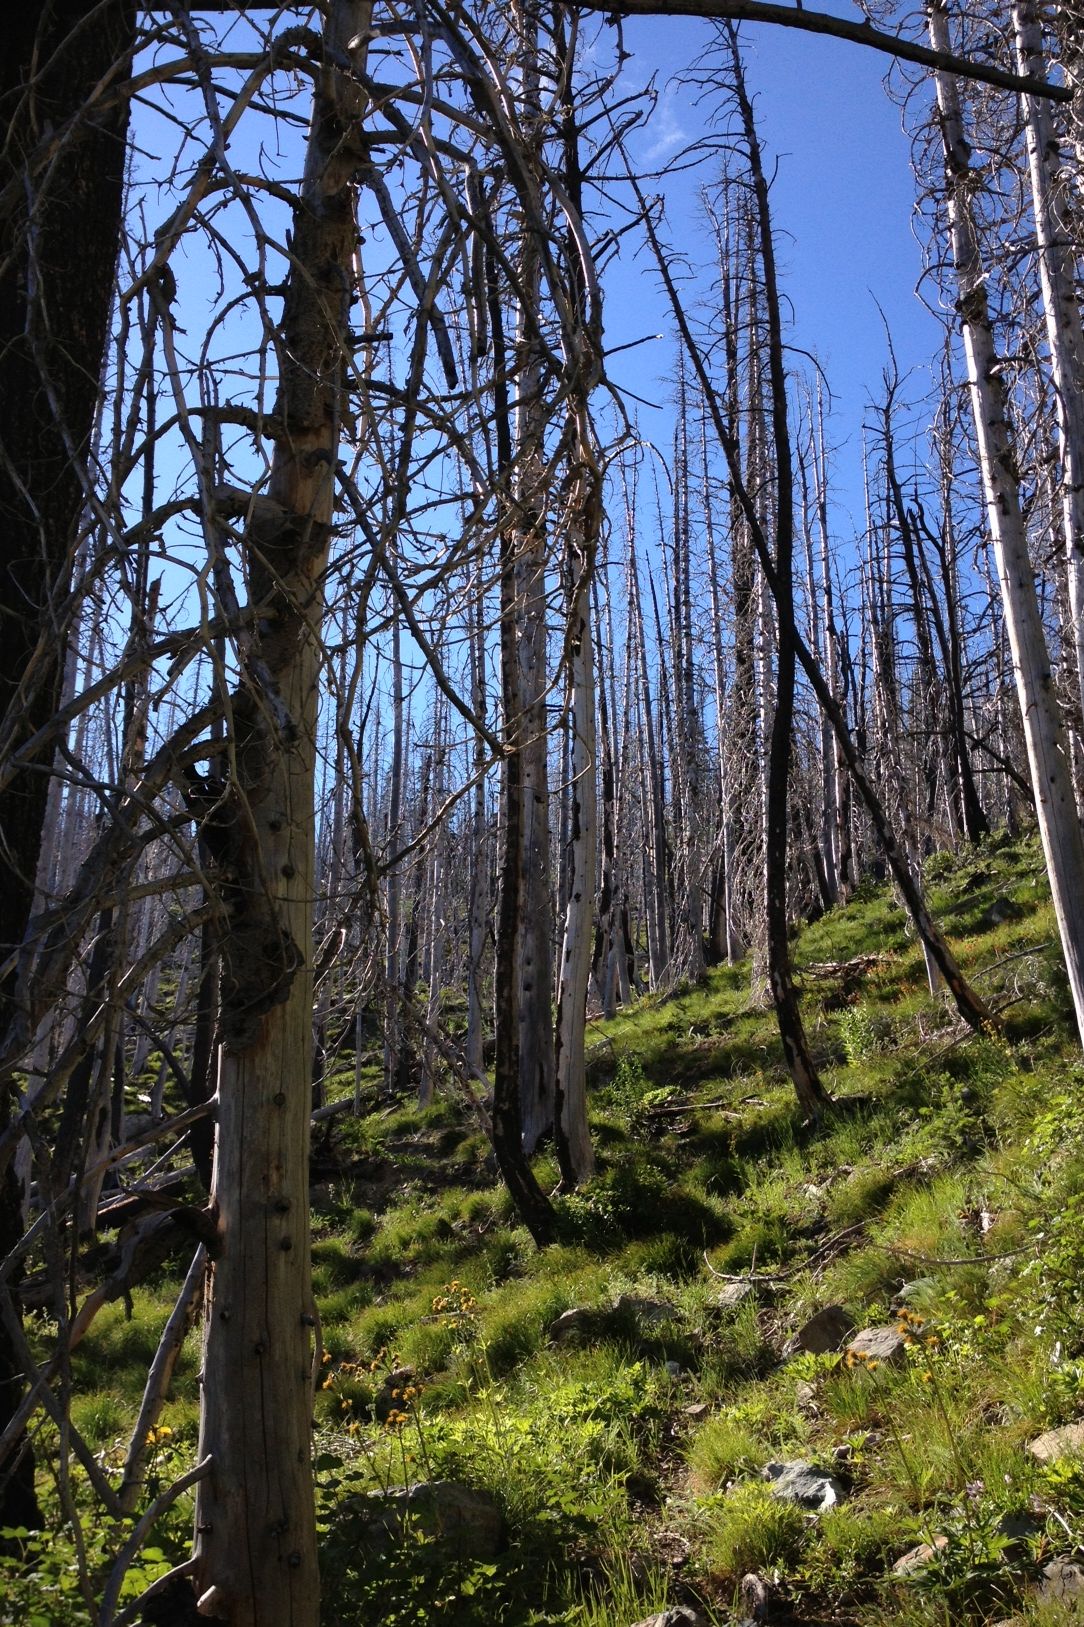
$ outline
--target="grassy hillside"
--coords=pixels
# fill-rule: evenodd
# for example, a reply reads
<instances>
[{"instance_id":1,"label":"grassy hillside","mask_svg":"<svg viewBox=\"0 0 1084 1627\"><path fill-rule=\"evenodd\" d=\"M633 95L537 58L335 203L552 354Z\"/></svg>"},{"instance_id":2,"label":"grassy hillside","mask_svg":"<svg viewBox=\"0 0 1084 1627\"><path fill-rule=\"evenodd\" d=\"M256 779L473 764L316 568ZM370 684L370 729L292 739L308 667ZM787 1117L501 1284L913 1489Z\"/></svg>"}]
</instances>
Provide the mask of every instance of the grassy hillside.
<instances>
[{"instance_id":1,"label":"grassy hillside","mask_svg":"<svg viewBox=\"0 0 1084 1627\"><path fill-rule=\"evenodd\" d=\"M1001 842L928 865L930 895L967 971L1002 1013L1003 1032L978 1039L926 988L921 954L888 888L872 889L802 932L795 945L809 1033L838 1107L818 1129L803 1128L783 1071L771 1013L749 1006L749 967L716 969L702 986L643 1004L591 1034L592 1113L601 1173L587 1189L561 1201L563 1243L540 1254L514 1221L477 1129L451 1101L419 1113L406 1105L335 1123L315 1210L315 1266L326 1356L317 1410L326 1623L563 1623L619 1627L680 1603L721 1624L751 1613L739 1586L750 1571L765 1583L769 1621L902 1624L1072 1620L1072 1572L1043 1569L1084 1542L1084 1458L1036 1459L1027 1443L1084 1413L1084 1066L1075 1043L1040 856L1034 844ZM105 1311L77 1354L75 1418L108 1462L130 1418L176 1282L168 1271L156 1291ZM492 1498L504 1528L495 1540L454 1519L381 1526L373 1491L417 1482L452 1481ZM22 1575L0 1621L85 1622L64 1540L50 1539L34 1580ZM839 1305L857 1328L888 1327L904 1340L889 1358L783 1351L813 1313ZM191 1338L156 1447L156 1476L163 1485L195 1452L197 1350ZM800 1460L835 1477L835 1505L816 1513L774 1495L763 1467ZM184 1554L190 1513L183 1499L162 1522L145 1573ZM899 1578L891 1566L920 1543L929 1545Z\"/></svg>"}]
</instances>

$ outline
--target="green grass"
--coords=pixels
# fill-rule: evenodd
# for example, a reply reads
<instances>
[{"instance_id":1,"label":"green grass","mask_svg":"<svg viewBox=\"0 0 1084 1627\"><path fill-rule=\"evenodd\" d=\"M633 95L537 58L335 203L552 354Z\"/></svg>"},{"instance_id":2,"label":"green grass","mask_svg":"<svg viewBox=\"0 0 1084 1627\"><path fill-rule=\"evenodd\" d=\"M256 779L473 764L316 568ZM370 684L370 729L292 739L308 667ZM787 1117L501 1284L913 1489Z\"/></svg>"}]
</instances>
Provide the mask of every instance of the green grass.
<instances>
[{"instance_id":1,"label":"green grass","mask_svg":"<svg viewBox=\"0 0 1084 1627\"><path fill-rule=\"evenodd\" d=\"M453 1099L336 1122L344 1169L355 1159L378 1175L329 1181L315 1215L314 1276L328 1358L317 1407L327 1627L364 1619L624 1627L674 1602L695 1599L711 1621L729 1621L736 1583L751 1569L776 1578L783 1613L846 1624L986 1623L1020 1609L1027 1621L1051 1621L1026 1593L1033 1559L1084 1544L1084 1477L1077 1467L1042 1469L1022 1449L1035 1432L1084 1415L1084 1063L1070 1038L1063 975L1048 944L1055 932L1035 842L994 840L973 854L932 858L929 888L963 966L993 1001L1013 1000L1002 1037L962 1034L944 1000L928 995L921 954L889 889L869 887L801 932L794 948L799 969L875 954L886 957L856 982L806 973L801 980L808 1028L840 1107L815 1128L804 1127L784 1072L772 1015L749 1004L747 966L713 968L701 986L642 1001L592 1032L589 1074L599 1173L582 1191L560 1200L561 1242L536 1252L489 1169L476 1128ZM450 1574L423 1540L393 1562L364 1556L351 1523L350 1499L389 1482L445 1476L493 1495L508 1521L509 1546L491 1566L460 1558ZM95 1451L125 1440L175 1285L166 1272L158 1284L104 1310L74 1358L75 1420ZM785 1338L815 1309L840 1302L860 1326L891 1321L894 1294L921 1278L907 1366L867 1372L837 1368L834 1356L779 1360ZM758 1472L781 1455L839 1465L849 1496L831 1512L813 1516L775 1500ZM199 1341L191 1335L180 1360L167 1416L180 1452L194 1453ZM936 1531L951 1538L933 1578L906 1585L890 1577L893 1560ZM371 1412L385 1372L404 1363L415 1371L406 1421L387 1429ZM1030 1557L998 1548L997 1519L1030 1505L1041 1528ZM553 1344L549 1329L572 1306L595 1312L578 1339ZM730 1308L721 1303L730 1278L753 1273L757 1291ZM657 1311L613 1310L620 1295L662 1303ZM537 1164L544 1187L557 1181L549 1155ZM992 920L992 904L1010 900L1007 920ZM182 1557L185 1521L170 1526Z\"/></svg>"}]
</instances>

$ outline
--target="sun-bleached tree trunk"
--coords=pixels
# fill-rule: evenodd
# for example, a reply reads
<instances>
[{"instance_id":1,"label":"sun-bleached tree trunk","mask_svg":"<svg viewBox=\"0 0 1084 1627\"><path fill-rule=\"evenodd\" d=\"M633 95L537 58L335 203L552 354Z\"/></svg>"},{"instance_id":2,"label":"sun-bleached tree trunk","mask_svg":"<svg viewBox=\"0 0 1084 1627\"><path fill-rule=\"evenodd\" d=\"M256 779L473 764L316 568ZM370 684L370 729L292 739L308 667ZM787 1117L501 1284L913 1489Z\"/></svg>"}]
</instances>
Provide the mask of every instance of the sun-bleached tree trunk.
<instances>
[{"instance_id":1,"label":"sun-bleached tree trunk","mask_svg":"<svg viewBox=\"0 0 1084 1627\"><path fill-rule=\"evenodd\" d=\"M945 183L951 244L982 482L1017 690L1039 826L1078 1027L1084 1037L1084 840L1076 807L1067 749L1053 686L1049 653L1035 590L1020 499L1020 484L1008 404L990 315L984 264L972 211L972 191L979 182L971 165L956 79L940 70L934 77L945 155ZM943 0L932 0L929 13L930 40L935 49L949 49L948 15Z\"/></svg>"},{"instance_id":2,"label":"sun-bleached tree trunk","mask_svg":"<svg viewBox=\"0 0 1084 1627\"><path fill-rule=\"evenodd\" d=\"M1073 200L1068 192L1067 164L1059 146L1049 105L1038 97L1025 97L1024 102L1029 174L1045 326L1059 435L1061 508L1063 517L1069 608L1078 690L1084 699L1084 327L1077 285L1078 269L1071 224ZM1034 0L1017 0L1012 9L1020 73L1046 77L1046 67L1041 24Z\"/></svg>"},{"instance_id":3,"label":"sun-bleached tree trunk","mask_svg":"<svg viewBox=\"0 0 1084 1627\"><path fill-rule=\"evenodd\" d=\"M705 971L702 886L700 756L702 729L696 703L692 625L691 554L691 493L689 405L683 356L679 356L673 479L674 492L669 615L669 643L672 666L671 755L674 803L673 906L674 935L671 953L674 975L697 982Z\"/></svg>"},{"instance_id":4,"label":"sun-bleached tree trunk","mask_svg":"<svg viewBox=\"0 0 1084 1627\"><path fill-rule=\"evenodd\" d=\"M337 64L363 66L370 0L332 0L325 13L324 58L319 66L281 327L279 421L266 497L252 500L245 531L259 664L234 695L221 893L227 919L222 941L221 1052L214 1192L217 1226L203 1354L200 1454L213 1462L197 1493L195 1577L200 1613L238 1627L317 1627L319 1603L311 1450L314 1348L308 1211L316 731L323 574L331 540L338 448L349 357L349 321L356 242L354 179L363 151L358 136L364 96Z\"/></svg>"},{"instance_id":5,"label":"sun-bleached tree trunk","mask_svg":"<svg viewBox=\"0 0 1084 1627\"><path fill-rule=\"evenodd\" d=\"M978 790L969 747L964 668L964 641L960 616L957 551L953 517L952 477L954 450L948 430L937 435L935 447L940 465L941 519L936 531L917 500L906 512L926 590L931 623L935 632L941 660L940 674L948 702L950 742L948 772L953 784L949 789L967 840L975 844L990 832L990 824ZM928 555L931 547L937 558L936 580Z\"/></svg>"},{"instance_id":6,"label":"sun-bleached tree trunk","mask_svg":"<svg viewBox=\"0 0 1084 1627\"><path fill-rule=\"evenodd\" d=\"M834 841L836 829L829 800L835 781L831 774L832 736L822 715L818 741L817 780L817 805L809 810L811 837L808 847L815 872L820 903L824 909L831 909L838 901L839 891ZM795 449L802 490L802 531L804 546L807 607L806 622L809 645L819 666L825 667L820 606L813 547L813 498L809 460L803 447L799 444Z\"/></svg>"}]
</instances>

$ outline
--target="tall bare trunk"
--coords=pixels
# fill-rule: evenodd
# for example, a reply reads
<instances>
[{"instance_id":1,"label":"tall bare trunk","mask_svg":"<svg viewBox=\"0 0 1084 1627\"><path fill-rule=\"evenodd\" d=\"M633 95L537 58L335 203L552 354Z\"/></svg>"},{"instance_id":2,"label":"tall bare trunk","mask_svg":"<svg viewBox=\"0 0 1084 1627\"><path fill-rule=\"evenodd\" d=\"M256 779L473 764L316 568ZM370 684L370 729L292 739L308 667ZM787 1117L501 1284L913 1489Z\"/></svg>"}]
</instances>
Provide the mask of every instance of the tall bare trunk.
<instances>
[{"instance_id":1,"label":"tall bare trunk","mask_svg":"<svg viewBox=\"0 0 1084 1627\"><path fill-rule=\"evenodd\" d=\"M1079 1031L1084 1038L1084 843L1076 807L1065 740L1052 684L1050 660L1035 590L1021 505L1014 441L1003 379L990 316L985 272L972 211L972 194L977 183L964 130L957 82L941 70L935 76L945 155L949 224L982 481L999 580L1040 830ZM942 0L932 0L929 16L930 40L935 49L948 49L948 16Z\"/></svg>"},{"instance_id":2,"label":"tall bare trunk","mask_svg":"<svg viewBox=\"0 0 1084 1627\"><path fill-rule=\"evenodd\" d=\"M402 990L402 866L394 861L388 871L386 899L385 995L383 1072L385 1090L392 1093L400 1086L402 1027L400 1005ZM389 785L388 842L389 858L402 846L403 823L402 808L404 768L404 693L400 617L395 609L392 622L392 751Z\"/></svg>"},{"instance_id":3,"label":"tall bare trunk","mask_svg":"<svg viewBox=\"0 0 1084 1627\"><path fill-rule=\"evenodd\" d=\"M643 855L644 899L647 927L650 984L653 989L661 987L666 978L668 962L668 937L665 901L667 872L663 794L653 699L650 682L633 525L630 520L628 538L627 606L630 623L630 641L635 643L637 706L640 716L641 751L639 756L642 818L645 836Z\"/></svg>"},{"instance_id":4,"label":"tall bare trunk","mask_svg":"<svg viewBox=\"0 0 1084 1627\"><path fill-rule=\"evenodd\" d=\"M483 1069L483 1006L482 989L488 891L488 844L486 838L486 787L484 773L487 746L477 730L474 737L473 766L476 780L472 795L470 821L471 843L469 907L469 935L467 981L467 1027L464 1045L465 1058L472 1073L479 1076ZM469 654L472 710L478 718L484 719L486 710L484 628L484 607L479 583L476 601L470 609Z\"/></svg>"},{"instance_id":5,"label":"tall bare trunk","mask_svg":"<svg viewBox=\"0 0 1084 1627\"><path fill-rule=\"evenodd\" d=\"M567 507L569 518L568 567L571 578L566 639L572 739L567 900L560 963L556 1044L556 1124L558 1152L564 1184L574 1187L595 1171L587 1119L585 1053L586 1005L593 946L597 829L596 743L594 655L591 632L591 591L601 514L598 470L585 460L571 475ZM577 459L588 449L577 446Z\"/></svg>"},{"instance_id":6,"label":"tall bare trunk","mask_svg":"<svg viewBox=\"0 0 1084 1627\"><path fill-rule=\"evenodd\" d=\"M821 1082L809 1048L793 978L789 944L789 917L787 893L789 793L792 750L797 640L793 593L794 495L782 324L767 183L761 160L761 151L732 26L730 36L735 87L753 179L759 256L762 268L768 339L767 358L770 388L771 439L775 468L775 579L772 589L778 628L775 697L769 749L765 835L765 878L769 978L784 1055L800 1105L810 1118L818 1118L831 1099Z\"/></svg>"},{"instance_id":7,"label":"tall bare trunk","mask_svg":"<svg viewBox=\"0 0 1084 1627\"><path fill-rule=\"evenodd\" d=\"M232 781L227 795L229 866L220 883L228 925L222 941L221 1061L214 1189L219 1244L212 1268L202 1376L201 1455L211 1454L213 1467L197 1493L196 1580L201 1612L236 1627L317 1627L319 1604L311 1450L314 1342L308 1213L316 732L323 575L331 539L341 413L349 354L349 319L356 235L353 180L364 151L357 137L363 108L360 90L335 65L347 60L362 68L370 0L331 0L325 19L325 57L319 71L283 311L276 441L266 499L253 504L246 529L252 602L262 607L257 632L260 682L252 665L233 702Z\"/></svg>"},{"instance_id":8,"label":"tall bare trunk","mask_svg":"<svg viewBox=\"0 0 1084 1627\"><path fill-rule=\"evenodd\" d=\"M1078 270L1071 225L1073 200L1069 194L1065 161L1055 134L1050 108L1041 98L1027 97L1025 128L1043 307L1060 442L1060 478L1072 643L1075 653L1078 690L1084 699L1084 328L1077 289ZM1013 9L1018 63L1022 74L1047 75L1041 28L1035 0L1018 0Z\"/></svg>"},{"instance_id":9,"label":"tall bare trunk","mask_svg":"<svg viewBox=\"0 0 1084 1627\"><path fill-rule=\"evenodd\" d=\"M521 1046L524 1029L522 1013L525 994L523 933L527 923L529 872L524 856L527 791L524 763L530 725L523 698L523 672L518 645L520 539L506 505L499 537L500 658L501 698L506 754L501 766L501 809L494 967L494 1055L492 1133L495 1158L519 1214L539 1247L553 1240L556 1217L526 1158L524 1142ZM494 253L486 249L486 279L494 368L495 426L499 465L507 479L512 466L512 425L508 391L508 371L498 266ZM552 1049L552 1024L546 1023Z\"/></svg>"}]
</instances>

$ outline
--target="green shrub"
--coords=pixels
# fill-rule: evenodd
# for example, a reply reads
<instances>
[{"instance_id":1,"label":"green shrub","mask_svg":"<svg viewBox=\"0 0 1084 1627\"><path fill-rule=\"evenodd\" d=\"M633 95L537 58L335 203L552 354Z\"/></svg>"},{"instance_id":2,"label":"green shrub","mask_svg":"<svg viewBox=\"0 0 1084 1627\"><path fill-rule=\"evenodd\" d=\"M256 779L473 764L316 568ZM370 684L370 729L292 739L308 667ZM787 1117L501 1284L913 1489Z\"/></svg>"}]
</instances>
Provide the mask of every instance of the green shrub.
<instances>
[{"instance_id":1,"label":"green shrub","mask_svg":"<svg viewBox=\"0 0 1084 1627\"><path fill-rule=\"evenodd\" d=\"M763 1444L748 1427L724 1414L708 1421L694 1436L687 1450L687 1459L694 1485L701 1491L719 1490L738 1474L747 1472L760 1462L764 1453Z\"/></svg>"},{"instance_id":2,"label":"green shrub","mask_svg":"<svg viewBox=\"0 0 1084 1627\"><path fill-rule=\"evenodd\" d=\"M806 1516L798 1506L773 1496L768 1487L758 1482L746 1482L735 1487L711 1505L705 1542L706 1557L711 1570L717 1578L734 1583L747 1573L777 1570L786 1575L796 1567L809 1536Z\"/></svg>"}]
</instances>

